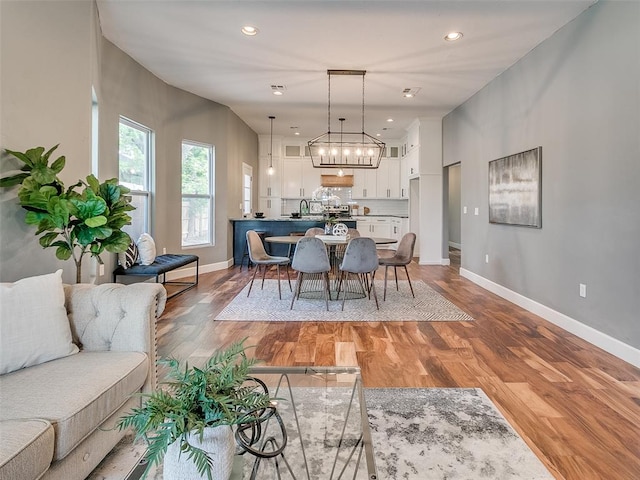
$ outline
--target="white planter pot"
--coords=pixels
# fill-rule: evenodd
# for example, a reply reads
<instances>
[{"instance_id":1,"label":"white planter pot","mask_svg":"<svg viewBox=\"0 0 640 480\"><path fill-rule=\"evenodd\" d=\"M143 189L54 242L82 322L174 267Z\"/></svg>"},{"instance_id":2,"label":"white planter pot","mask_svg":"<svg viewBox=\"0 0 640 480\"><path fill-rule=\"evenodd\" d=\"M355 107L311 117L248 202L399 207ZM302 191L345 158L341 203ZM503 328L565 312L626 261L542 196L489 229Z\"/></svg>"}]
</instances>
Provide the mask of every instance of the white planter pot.
<instances>
[{"instance_id":1,"label":"white planter pot","mask_svg":"<svg viewBox=\"0 0 640 480\"><path fill-rule=\"evenodd\" d=\"M204 434L201 442L198 434L190 434L188 439L189 443L207 452L213 463L211 472L214 480L228 480L231 474L235 452L235 442L231 426L219 426L204 429ZM163 474L163 480L197 480L206 479L208 475L200 476L193 459L189 459L188 453L180 452L179 442L175 442L168 447L164 457Z\"/></svg>"}]
</instances>

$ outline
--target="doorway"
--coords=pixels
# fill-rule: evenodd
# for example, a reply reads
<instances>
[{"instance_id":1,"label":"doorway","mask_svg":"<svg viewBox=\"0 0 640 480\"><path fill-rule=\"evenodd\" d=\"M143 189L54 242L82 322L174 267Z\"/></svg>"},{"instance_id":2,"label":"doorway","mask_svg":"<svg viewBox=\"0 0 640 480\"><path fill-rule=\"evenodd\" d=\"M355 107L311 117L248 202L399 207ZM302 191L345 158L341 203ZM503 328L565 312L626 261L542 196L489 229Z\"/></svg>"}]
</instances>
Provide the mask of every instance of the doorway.
<instances>
[{"instance_id":1,"label":"doorway","mask_svg":"<svg viewBox=\"0 0 640 480\"><path fill-rule=\"evenodd\" d=\"M452 264L460 264L462 252L461 229L461 164L457 163L446 168L447 171L445 176L446 206L445 219L448 227L447 229L449 257Z\"/></svg>"}]
</instances>

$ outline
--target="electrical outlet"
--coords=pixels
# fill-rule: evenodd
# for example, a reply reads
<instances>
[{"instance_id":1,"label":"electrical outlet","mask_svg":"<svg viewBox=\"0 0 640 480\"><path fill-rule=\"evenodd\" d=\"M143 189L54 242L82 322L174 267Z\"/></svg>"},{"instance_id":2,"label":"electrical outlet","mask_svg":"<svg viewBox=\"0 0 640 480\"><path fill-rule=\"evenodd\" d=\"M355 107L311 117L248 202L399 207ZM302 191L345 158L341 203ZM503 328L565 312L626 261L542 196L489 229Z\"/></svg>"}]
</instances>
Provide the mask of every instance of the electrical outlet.
<instances>
[{"instance_id":1,"label":"electrical outlet","mask_svg":"<svg viewBox=\"0 0 640 480\"><path fill-rule=\"evenodd\" d=\"M166 247L163 247L163 254L166 254L167 252Z\"/></svg>"},{"instance_id":2,"label":"electrical outlet","mask_svg":"<svg viewBox=\"0 0 640 480\"><path fill-rule=\"evenodd\" d=\"M487 263L488 265L489 261L489 256L487 253L485 256L485 263Z\"/></svg>"},{"instance_id":3,"label":"electrical outlet","mask_svg":"<svg viewBox=\"0 0 640 480\"><path fill-rule=\"evenodd\" d=\"M586 298L587 294L586 289L586 284L579 284L579 293L580 297Z\"/></svg>"},{"instance_id":4,"label":"electrical outlet","mask_svg":"<svg viewBox=\"0 0 640 480\"><path fill-rule=\"evenodd\" d=\"M479 208L477 207L475 207L474 211L474 215L478 216L479 214Z\"/></svg>"},{"instance_id":5,"label":"electrical outlet","mask_svg":"<svg viewBox=\"0 0 640 480\"><path fill-rule=\"evenodd\" d=\"M466 214L467 214L467 206L464 206L463 209L463 213Z\"/></svg>"},{"instance_id":6,"label":"electrical outlet","mask_svg":"<svg viewBox=\"0 0 640 480\"><path fill-rule=\"evenodd\" d=\"M103 276L105 273L105 268L104 264L99 264L99 276Z\"/></svg>"}]
</instances>

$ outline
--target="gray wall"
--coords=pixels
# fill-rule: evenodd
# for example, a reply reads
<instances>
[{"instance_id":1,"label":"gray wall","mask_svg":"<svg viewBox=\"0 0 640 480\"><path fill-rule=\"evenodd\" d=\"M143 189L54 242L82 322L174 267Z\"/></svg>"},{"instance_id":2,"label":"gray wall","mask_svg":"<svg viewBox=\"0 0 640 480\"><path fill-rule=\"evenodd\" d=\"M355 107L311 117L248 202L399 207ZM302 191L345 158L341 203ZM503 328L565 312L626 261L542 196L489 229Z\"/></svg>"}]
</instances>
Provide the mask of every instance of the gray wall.
<instances>
[{"instance_id":1,"label":"gray wall","mask_svg":"<svg viewBox=\"0 0 640 480\"><path fill-rule=\"evenodd\" d=\"M532 299L634 347L640 347L640 258L638 254L640 227L640 3L600 1L535 49L444 119L443 152L444 165L462 163L462 205L469 207L469 213L462 216L463 268ZM543 147L542 229L488 224L488 194L487 165L490 160L539 146ZM579 283L587 284L587 298L578 297ZM480 216L473 216L474 207L479 207ZM485 264L485 254L489 254L490 262Z\"/></svg>"},{"instance_id":2,"label":"gray wall","mask_svg":"<svg viewBox=\"0 0 640 480\"><path fill-rule=\"evenodd\" d=\"M237 215L240 202L242 161L252 164L257 172L258 144L257 135L227 107L167 85L101 36L93 2L24 2L0 2L2 63L1 148L23 150L37 145L50 146L60 142L59 151L68 157L63 179L67 184L91 173L91 86L97 91L99 114L99 176L102 180L118 176L118 124L120 114L147 126L155 132L155 182L152 206L154 221L151 228L159 252L181 253L180 230L175 228L180 215L181 141L186 139L215 145L216 162L215 183L215 246L185 250L200 256L201 265L224 262L233 257L229 217ZM24 225L24 212L16 205L15 190L4 190L0 192L0 227L2 231L0 247L0 281L10 281L64 267L64 281L74 282L75 270L72 262L56 262L54 251L41 249L32 229ZM92 261L84 261L83 280L94 280L100 283L111 281L110 271L114 268L115 254L104 253L107 275L94 279L95 269ZM11 161L2 160L2 173L11 168ZM26 24L34 26L28 35L23 35Z\"/></svg>"},{"instance_id":3,"label":"gray wall","mask_svg":"<svg viewBox=\"0 0 640 480\"><path fill-rule=\"evenodd\" d=\"M1 1L0 6L0 56L2 63L0 74L0 146L2 153L0 172L5 173L22 164L8 159L4 152L5 148L22 151L37 146L48 148L58 144L57 155L66 155L67 165L60 176L67 185L91 173L91 85L96 63L95 52L91 49L95 42L94 4L90 2L62 1L20 2ZM56 260L53 249L43 250L34 235L35 229L24 224L24 210L17 206L16 189L0 189L0 281L12 281L27 276L51 272L64 267L64 281L75 282L75 268L72 261L64 262ZM85 275L89 269L86 261Z\"/></svg>"}]
</instances>

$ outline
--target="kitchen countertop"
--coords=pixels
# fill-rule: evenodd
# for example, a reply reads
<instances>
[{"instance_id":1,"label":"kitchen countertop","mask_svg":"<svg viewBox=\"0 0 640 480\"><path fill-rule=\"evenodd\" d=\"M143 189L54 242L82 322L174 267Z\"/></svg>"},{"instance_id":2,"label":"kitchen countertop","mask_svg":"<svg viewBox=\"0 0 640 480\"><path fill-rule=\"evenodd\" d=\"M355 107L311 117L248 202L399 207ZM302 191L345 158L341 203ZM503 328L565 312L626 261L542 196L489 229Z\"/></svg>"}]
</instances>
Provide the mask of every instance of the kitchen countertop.
<instances>
[{"instance_id":1,"label":"kitchen countertop","mask_svg":"<svg viewBox=\"0 0 640 480\"><path fill-rule=\"evenodd\" d=\"M265 221L320 221L324 220L324 217L320 215L313 215L309 216L304 216L300 218L292 218L288 216L274 217L256 218L252 217L242 218L231 218L230 221L254 221L258 220ZM354 216L346 218L341 218L344 220L364 220L368 218L383 217L404 218L408 218L408 215L388 215L380 214L381 215L372 214L368 215L362 215Z\"/></svg>"}]
</instances>

